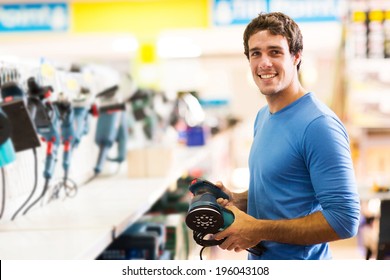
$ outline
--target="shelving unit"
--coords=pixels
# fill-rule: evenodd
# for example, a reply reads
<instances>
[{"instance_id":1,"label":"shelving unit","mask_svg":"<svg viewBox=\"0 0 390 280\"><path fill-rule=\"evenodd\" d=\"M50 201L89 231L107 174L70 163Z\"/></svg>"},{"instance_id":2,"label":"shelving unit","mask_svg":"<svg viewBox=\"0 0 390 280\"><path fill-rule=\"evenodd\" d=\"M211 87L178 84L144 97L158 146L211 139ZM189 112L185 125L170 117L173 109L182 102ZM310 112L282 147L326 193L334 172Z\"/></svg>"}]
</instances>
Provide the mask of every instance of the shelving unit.
<instances>
[{"instance_id":1,"label":"shelving unit","mask_svg":"<svg viewBox=\"0 0 390 280\"><path fill-rule=\"evenodd\" d=\"M390 24L390 6L382 1L350 1L349 6L349 19L347 23L346 50L346 76L348 80L347 95L347 120L351 136L356 143L358 154L356 165L358 181L362 184L371 184L375 181L382 184L389 184L390 178L386 175L390 170L390 157L385 156L389 151L387 147L390 140L390 95L388 89L390 85L390 60L389 56Z\"/></svg>"},{"instance_id":2,"label":"shelving unit","mask_svg":"<svg viewBox=\"0 0 390 280\"><path fill-rule=\"evenodd\" d=\"M225 141L230 132L225 132L208 141L205 146L195 147L189 147L179 146L173 149L173 161L169 172L164 177L152 178L141 178L133 179L128 177L125 171L113 177L99 178L87 185L81 187L76 197L62 201L58 200L42 207L38 207L24 216L19 217L13 221L0 221L0 259L94 259L117 237L149 210L152 205L158 200L177 179L188 170L197 166L212 156L215 145L219 145L217 141ZM123 166L122 170L127 170L127 166Z\"/></svg>"}]
</instances>

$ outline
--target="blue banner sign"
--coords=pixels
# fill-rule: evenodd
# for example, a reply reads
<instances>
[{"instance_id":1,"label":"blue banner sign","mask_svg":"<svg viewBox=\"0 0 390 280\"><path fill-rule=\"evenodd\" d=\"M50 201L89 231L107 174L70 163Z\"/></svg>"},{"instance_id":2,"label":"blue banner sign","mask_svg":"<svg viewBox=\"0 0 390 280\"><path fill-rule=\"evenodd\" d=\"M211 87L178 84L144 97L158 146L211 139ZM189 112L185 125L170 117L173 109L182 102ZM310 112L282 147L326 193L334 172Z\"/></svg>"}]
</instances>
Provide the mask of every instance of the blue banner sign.
<instances>
[{"instance_id":1,"label":"blue banner sign","mask_svg":"<svg viewBox=\"0 0 390 280\"><path fill-rule=\"evenodd\" d=\"M333 21L338 21L340 18L340 5L339 0L320 0L322 1L314 0L272 0L269 4L269 11L275 11L282 12L288 15L298 22L310 22Z\"/></svg>"},{"instance_id":2,"label":"blue banner sign","mask_svg":"<svg viewBox=\"0 0 390 280\"><path fill-rule=\"evenodd\" d=\"M67 31L69 28L69 9L67 3L44 3L40 4L6 4L0 5L0 32L20 32L43 31Z\"/></svg>"},{"instance_id":3,"label":"blue banner sign","mask_svg":"<svg viewBox=\"0 0 390 280\"><path fill-rule=\"evenodd\" d=\"M298 22L311 22L338 21L340 18L340 7L342 0L262 0L213 0L213 24L218 26L229 25L246 24L248 23L261 12L273 12L277 11L286 13Z\"/></svg>"},{"instance_id":4,"label":"blue banner sign","mask_svg":"<svg viewBox=\"0 0 390 280\"><path fill-rule=\"evenodd\" d=\"M267 11L267 0L218 0L214 0L213 7L213 23L216 25L228 25L247 24L251 19L255 17L261 12Z\"/></svg>"}]
</instances>

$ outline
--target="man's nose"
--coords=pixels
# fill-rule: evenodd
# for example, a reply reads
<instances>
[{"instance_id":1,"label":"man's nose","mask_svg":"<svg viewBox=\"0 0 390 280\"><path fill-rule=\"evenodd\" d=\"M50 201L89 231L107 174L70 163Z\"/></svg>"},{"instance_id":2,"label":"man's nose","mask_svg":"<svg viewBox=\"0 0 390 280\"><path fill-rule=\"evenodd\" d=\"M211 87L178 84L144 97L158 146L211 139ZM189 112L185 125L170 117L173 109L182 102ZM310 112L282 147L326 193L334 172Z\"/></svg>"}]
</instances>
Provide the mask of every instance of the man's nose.
<instances>
[{"instance_id":1,"label":"man's nose","mask_svg":"<svg viewBox=\"0 0 390 280\"><path fill-rule=\"evenodd\" d=\"M272 62L270 58L271 57L266 56L262 56L260 59L258 66L259 69L266 69L271 67L272 66Z\"/></svg>"}]
</instances>

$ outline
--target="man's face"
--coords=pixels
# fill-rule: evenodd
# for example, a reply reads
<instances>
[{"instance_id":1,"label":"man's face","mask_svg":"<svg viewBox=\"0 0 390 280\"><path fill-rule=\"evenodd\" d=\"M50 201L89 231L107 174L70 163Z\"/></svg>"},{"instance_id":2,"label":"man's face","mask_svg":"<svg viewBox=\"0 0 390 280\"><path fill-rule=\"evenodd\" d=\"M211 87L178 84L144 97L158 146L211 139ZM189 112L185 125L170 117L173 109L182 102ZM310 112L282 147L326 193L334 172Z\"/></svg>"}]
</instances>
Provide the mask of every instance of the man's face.
<instances>
[{"instance_id":1,"label":"man's face","mask_svg":"<svg viewBox=\"0 0 390 280\"><path fill-rule=\"evenodd\" d=\"M287 93L297 78L297 70L296 66L301 57L300 53L294 56L290 54L288 43L286 38L280 35L272 35L267 29L256 33L251 36L248 41L249 51L249 58L250 66L253 78L261 93L267 96L277 95L283 93Z\"/></svg>"}]
</instances>

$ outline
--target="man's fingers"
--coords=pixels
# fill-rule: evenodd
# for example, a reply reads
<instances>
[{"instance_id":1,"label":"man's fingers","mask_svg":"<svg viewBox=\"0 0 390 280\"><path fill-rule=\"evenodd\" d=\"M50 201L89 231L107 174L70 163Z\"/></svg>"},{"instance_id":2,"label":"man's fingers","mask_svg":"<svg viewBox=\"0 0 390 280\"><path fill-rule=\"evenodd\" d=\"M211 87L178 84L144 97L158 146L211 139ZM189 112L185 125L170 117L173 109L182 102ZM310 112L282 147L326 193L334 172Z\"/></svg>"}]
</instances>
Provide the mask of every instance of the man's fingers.
<instances>
[{"instance_id":1,"label":"man's fingers","mask_svg":"<svg viewBox=\"0 0 390 280\"><path fill-rule=\"evenodd\" d=\"M218 181L214 184L221 189L225 187L224 186L222 182L220 181Z\"/></svg>"},{"instance_id":2,"label":"man's fingers","mask_svg":"<svg viewBox=\"0 0 390 280\"><path fill-rule=\"evenodd\" d=\"M230 231L227 229L224 230L215 234L214 235L214 239L217 240L221 240L229 236L230 235Z\"/></svg>"},{"instance_id":3,"label":"man's fingers","mask_svg":"<svg viewBox=\"0 0 390 280\"><path fill-rule=\"evenodd\" d=\"M217 203L224 207L226 207L228 205L229 201L229 200L221 198L218 198L217 201Z\"/></svg>"},{"instance_id":4,"label":"man's fingers","mask_svg":"<svg viewBox=\"0 0 390 280\"><path fill-rule=\"evenodd\" d=\"M226 238L226 239L223 243L219 245L220 248L226 250L230 250L234 249L234 247L232 241L231 242L230 238Z\"/></svg>"}]
</instances>

